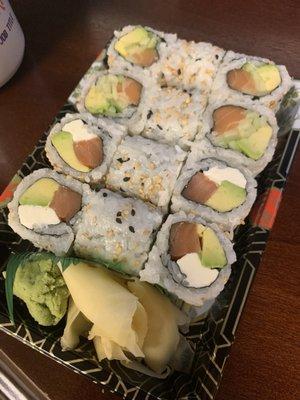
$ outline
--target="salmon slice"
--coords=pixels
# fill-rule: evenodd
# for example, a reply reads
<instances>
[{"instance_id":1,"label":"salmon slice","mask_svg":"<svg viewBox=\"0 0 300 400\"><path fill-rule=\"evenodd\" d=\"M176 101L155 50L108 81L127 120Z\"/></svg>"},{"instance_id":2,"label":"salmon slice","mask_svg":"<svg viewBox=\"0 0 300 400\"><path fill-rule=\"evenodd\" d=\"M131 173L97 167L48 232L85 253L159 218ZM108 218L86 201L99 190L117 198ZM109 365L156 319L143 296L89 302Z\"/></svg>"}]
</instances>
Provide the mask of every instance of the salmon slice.
<instances>
[{"instance_id":1,"label":"salmon slice","mask_svg":"<svg viewBox=\"0 0 300 400\"><path fill-rule=\"evenodd\" d=\"M181 258L185 255L191 253L199 253L201 250L200 240L199 236L197 232L197 226L195 223L185 222L179 222L172 225L170 230L169 243L169 252L172 260L175 261Z\"/></svg>"},{"instance_id":2,"label":"salmon slice","mask_svg":"<svg viewBox=\"0 0 300 400\"><path fill-rule=\"evenodd\" d=\"M246 111L244 108L237 106L228 105L217 108L214 112L213 115L214 126L213 129L219 135L220 135L228 131L236 128L239 124L246 116Z\"/></svg>"},{"instance_id":3,"label":"salmon slice","mask_svg":"<svg viewBox=\"0 0 300 400\"><path fill-rule=\"evenodd\" d=\"M249 72L242 69L233 69L227 73L227 80L228 86L232 89L248 94L255 95L257 95L257 91L256 89L255 82L252 76Z\"/></svg>"},{"instance_id":4,"label":"salmon slice","mask_svg":"<svg viewBox=\"0 0 300 400\"><path fill-rule=\"evenodd\" d=\"M102 164L104 156L103 153L103 142L101 138L97 137L89 140L83 140L73 143L74 151L76 156L81 163L89 168L93 169L97 167Z\"/></svg>"},{"instance_id":5,"label":"salmon slice","mask_svg":"<svg viewBox=\"0 0 300 400\"><path fill-rule=\"evenodd\" d=\"M156 49L154 48L147 48L143 50L136 53L132 54L132 59L134 63L142 67L148 67L158 60L158 53Z\"/></svg>"},{"instance_id":6,"label":"salmon slice","mask_svg":"<svg viewBox=\"0 0 300 400\"><path fill-rule=\"evenodd\" d=\"M130 104L137 105L139 104L141 95L142 86L140 83L135 80L130 78L126 78L123 84L123 89L130 103Z\"/></svg>"},{"instance_id":7,"label":"salmon slice","mask_svg":"<svg viewBox=\"0 0 300 400\"><path fill-rule=\"evenodd\" d=\"M196 202L196 203L205 204L208 199L212 196L217 189L218 185L205 176L202 172L197 172L191 179L185 187L182 192L182 196L189 200Z\"/></svg>"},{"instance_id":8,"label":"salmon slice","mask_svg":"<svg viewBox=\"0 0 300 400\"><path fill-rule=\"evenodd\" d=\"M81 194L78 193L65 186L60 186L55 192L52 200L49 206L54 210L61 221L67 222L80 210L81 206L82 198Z\"/></svg>"}]
</instances>

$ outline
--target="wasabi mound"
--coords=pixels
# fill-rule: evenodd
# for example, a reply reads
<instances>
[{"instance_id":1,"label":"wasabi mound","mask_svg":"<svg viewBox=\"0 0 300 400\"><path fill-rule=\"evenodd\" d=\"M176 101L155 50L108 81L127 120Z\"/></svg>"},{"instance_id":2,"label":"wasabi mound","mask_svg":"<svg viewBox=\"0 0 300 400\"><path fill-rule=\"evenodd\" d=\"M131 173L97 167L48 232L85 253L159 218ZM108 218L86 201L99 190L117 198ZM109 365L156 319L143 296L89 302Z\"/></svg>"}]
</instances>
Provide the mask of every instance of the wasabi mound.
<instances>
[{"instance_id":1,"label":"wasabi mound","mask_svg":"<svg viewBox=\"0 0 300 400\"><path fill-rule=\"evenodd\" d=\"M40 325L47 326L56 325L63 317L67 310L69 292L59 269L54 261L46 255L34 255L20 265L16 272L13 289L14 294L26 303L28 310L31 315Z\"/></svg>"}]
</instances>

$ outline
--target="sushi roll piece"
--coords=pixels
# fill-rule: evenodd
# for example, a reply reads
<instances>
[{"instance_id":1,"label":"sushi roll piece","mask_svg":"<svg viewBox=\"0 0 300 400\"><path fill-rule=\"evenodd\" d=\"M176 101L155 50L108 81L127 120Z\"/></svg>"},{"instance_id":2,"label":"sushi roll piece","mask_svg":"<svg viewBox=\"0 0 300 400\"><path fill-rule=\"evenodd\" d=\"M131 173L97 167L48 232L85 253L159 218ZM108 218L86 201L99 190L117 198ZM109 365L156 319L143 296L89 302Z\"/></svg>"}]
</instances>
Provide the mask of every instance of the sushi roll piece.
<instances>
[{"instance_id":1,"label":"sushi roll piece","mask_svg":"<svg viewBox=\"0 0 300 400\"><path fill-rule=\"evenodd\" d=\"M213 148L207 141L203 140L202 142L193 145L191 152L175 186L173 195L171 208L173 212L178 212L182 210L187 213L198 215L208 221L219 224L223 230L228 231L232 234L233 230L237 225L241 224L249 213L254 201L256 197L256 182L249 171L239 165L238 158L231 158L226 155L226 150Z\"/></svg>"},{"instance_id":2,"label":"sushi roll piece","mask_svg":"<svg viewBox=\"0 0 300 400\"><path fill-rule=\"evenodd\" d=\"M197 89L205 100L208 96L215 76L220 63L224 55L224 50L210 43L189 41L179 39L166 46L166 48L158 62L151 67L151 72L157 82L162 86L170 86L190 91Z\"/></svg>"},{"instance_id":3,"label":"sushi roll piece","mask_svg":"<svg viewBox=\"0 0 300 400\"><path fill-rule=\"evenodd\" d=\"M279 104L283 97L292 86L292 80L287 71L285 66L277 65L268 59L239 54L232 51L228 51L225 56L214 81L209 99L211 103L221 100L229 101L243 99L250 100L257 104L263 105L271 109L276 112L279 108Z\"/></svg>"},{"instance_id":4,"label":"sushi roll piece","mask_svg":"<svg viewBox=\"0 0 300 400\"><path fill-rule=\"evenodd\" d=\"M60 256L67 254L74 240L74 236L72 228L74 223L80 212L82 205L82 199L83 185L78 181L55 172L49 169L45 168L36 171L24 178L18 186L14 194L13 200L8 205L9 212L8 219L8 224L14 231L24 239L28 240L34 244L37 248L48 250Z\"/></svg>"},{"instance_id":5,"label":"sushi roll piece","mask_svg":"<svg viewBox=\"0 0 300 400\"><path fill-rule=\"evenodd\" d=\"M77 100L76 106L80 113L88 113L95 117L106 117L116 122L127 126L130 132L138 134L143 130L147 114L146 101L147 88L151 86L152 80L143 80L138 76L130 71L125 73L121 70L112 71L100 71L90 75L83 87L80 95Z\"/></svg>"},{"instance_id":6,"label":"sushi roll piece","mask_svg":"<svg viewBox=\"0 0 300 400\"><path fill-rule=\"evenodd\" d=\"M127 136L119 146L113 158L106 180L106 187L115 190L120 190L130 196L136 196L157 206L166 212L174 187L175 183L181 169L186 153L178 146L173 147L140 137L133 137Z\"/></svg>"},{"instance_id":7,"label":"sushi roll piece","mask_svg":"<svg viewBox=\"0 0 300 400\"><path fill-rule=\"evenodd\" d=\"M273 112L269 109L258 104L249 103L235 100L227 102L218 102L208 106L204 115L202 131L197 136L196 140L202 140L204 135L215 147L227 149L227 154L231 157L239 156L240 164L250 170L254 176L261 172L271 160L273 156L277 142L277 138L278 126Z\"/></svg>"},{"instance_id":8,"label":"sushi roll piece","mask_svg":"<svg viewBox=\"0 0 300 400\"><path fill-rule=\"evenodd\" d=\"M183 212L169 216L159 232L144 269L140 273L140 280L161 286L171 294L191 305L201 307L212 302L223 289L230 275L232 265L236 260L232 243L216 224L209 224L199 216L187 215Z\"/></svg>"},{"instance_id":9,"label":"sushi roll piece","mask_svg":"<svg viewBox=\"0 0 300 400\"><path fill-rule=\"evenodd\" d=\"M144 27L139 25L135 26L130 25L125 27L120 31L115 31L112 39L107 49L107 63L110 69L118 68L127 71L133 70L141 76L148 73L154 65L158 64L165 53L167 48L177 40L177 35L156 31L149 27Z\"/></svg>"},{"instance_id":10,"label":"sushi roll piece","mask_svg":"<svg viewBox=\"0 0 300 400\"><path fill-rule=\"evenodd\" d=\"M106 189L103 189L98 192L84 192L83 200L84 204L81 216L76 222L74 227L75 231L75 237L74 250L77 256L102 263L109 267L128 274L137 275L147 259L147 255L154 240L155 234L162 222L162 214L153 207L147 205L139 200L123 197Z\"/></svg>"},{"instance_id":11,"label":"sushi roll piece","mask_svg":"<svg viewBox=\"0 0 300 400\"><path fill-rule=\"evenodd\" d=\"M157 141L171 145L178 145L186 151L198 132L200 127L200 117L203 112L206 105L206 99L203 103L203 98L199 92L195 91L190 93L184 90L170 87L166 87L162 88L157 85L152 88L148 98L148 112L144 130L142 133L143 136Z\"/></svg>"},{"instance_id":12,"label":"sushi roll piece","mask_svg":"<svg viewBox=\"0 0 300 400\"><path fill-rule=\"evenodd\" d=\"M87 114L67 114L61 121L53 126L47 138L45 149L47 157L54 169L67 175L88 183L98 183L102 181L108 169L115 151L122 138L126 133L126 128L111 121L102 118L96 119Z\"/></svg>"}]
</instances>

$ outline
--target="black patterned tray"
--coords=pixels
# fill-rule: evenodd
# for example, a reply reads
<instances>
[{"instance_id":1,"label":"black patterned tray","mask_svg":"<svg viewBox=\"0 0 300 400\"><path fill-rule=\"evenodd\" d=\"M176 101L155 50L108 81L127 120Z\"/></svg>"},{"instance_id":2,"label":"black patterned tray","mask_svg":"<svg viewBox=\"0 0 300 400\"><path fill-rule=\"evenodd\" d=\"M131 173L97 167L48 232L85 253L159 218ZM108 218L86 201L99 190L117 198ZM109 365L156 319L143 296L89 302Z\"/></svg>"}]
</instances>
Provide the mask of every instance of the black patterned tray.
<instances>
[{"instance_id":1,"label":"black patterned tray","mask_svg":"<svg viewBox=\"0 0 300 400\"><path fill-rule=\"evenodd\" d=\"M195 354L191 374L175 373L164 380L148 377L140 373L124 368L117 362L97 362L92 345L83 339L77 351L62 352L59 340L64 328L64 321L52 328L42 328L32 319L21 302L15 301L15 326L9 321L5 298L4 280L0 278L0 329L35 349L76 371L89 377L95 382L106 385L108 389L119 394L127 399L155 399L176 400L213 399L218 389L227 357L234 339L235 333L250 287L264 251L280 202L287 177L299 140L299 133L290 129L297 105L294 97L296 92L291 92L284 102L278 119L282 129L275 155L272 161L258 179L258 198L245 224L237 229L234 238L238 261L233 266L233 271L225 288L215 301L206 319L192 325L187 336L195 350ZM47 134L45 133L6 189L0 197L0 256L1 268L5 269L5 262L12 247L20 250L33 248L30 243L21 239L7 226L7 211L6 206L15 188L22 178L35 170L49 165L44 152L44 146ZM55 122L67 113L75 111L71 103L67 103L56 117Z\"/></svg>"}]
</instances>

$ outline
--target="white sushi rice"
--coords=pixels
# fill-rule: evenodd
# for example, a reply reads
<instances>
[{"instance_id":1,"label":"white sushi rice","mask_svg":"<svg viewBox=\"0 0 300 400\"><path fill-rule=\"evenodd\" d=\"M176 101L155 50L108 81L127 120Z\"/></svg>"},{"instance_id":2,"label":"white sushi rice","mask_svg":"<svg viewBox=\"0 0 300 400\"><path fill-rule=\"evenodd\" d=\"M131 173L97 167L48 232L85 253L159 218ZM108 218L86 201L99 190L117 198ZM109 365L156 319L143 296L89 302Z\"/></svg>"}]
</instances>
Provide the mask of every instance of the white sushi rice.
<instances>
[{"instance_id":1,"label":"white sushi rice","mask_svg":"<svg viewBox=\"0 0 300 400\"><path fill-rule=\"evenodd\" d=\"M203 116L203 121L201 130L195 139L195 143L200 141L205 137L216 147L217 155L219 151L223 154L228 154L228 157L233 159L251 171L254 177L263 170L271 160L274 154L277 142L278 125L274 113L268 108L259 104L255 104L244 97L239 99L229 100L224 101L220 100L209 104ZM213 126L213 112L220 107L225 105L230 105L242 107L248 110L256 112L261 115L266 117L268 122L272 129L272 135L268 145L263 156L257 160L252 159L238 151L231 149L224 149L217 144L212 130ZM220 150L225 150L224 152Z\"/></svg>"},{"instance_id":2,"label":"white sushi rice","mask_svg":"<svg viewBox=\"0 0 300 400\"><path fill-rule=\"evenodd\" d=\"M228 155L226 150L214 147L205 139L200 142L192 145L192 150L183 168L177 181L171 201L172 202L171 209L174 213L182 210L187 213L200 216L206 220L212 222L217 223L223 230L228 231L232 234L234 229L237 225L242 224L249 213L254 201L256 197L256 189L257 183L250 171L240 166L240 158L238 154ZM219 212L212 209L211 207L194 202L183 197L181 193L192 177L196 173L200 170L205 170L214 166L221 167L230 167L235 168L243 174L247 181L246 186L247 196L244 203L230 211L226 212Z\"/></svg>"},{"instance_id":3,"label":"white sushi rice","mask_svg":"<svg viewBox=\"0 0 300 400\"><path fill-rule=\"evenodd\" d=\"M109 263L110 267L120 271L133 275L137 275L147 259L148 253L155 237L155 233L161 224L162 220L162 214L153 207L147 205L139 200L129 198L125 198L118 194L105 189L95 192L85 189L83 201L85 205L80 219L77 220L74 227L76 236L74 246L74 250L77 255L86 259Z\"/></svg>"},{"instance_id":4,"label":"white sushi rice","mask_svg":"<svg viewBox=\"0 0 300 400\"><path fill-rule=\"evenodd\" d=\"M216 298L223 289L231 273L231 266L236 260L236 256L234 252L232 243L220 229L216 224L209 224L200 217L192 215L186 215L183 211L177 214L169 215L166 221L158 233L156 241L149 255L149 257L144 269L140 273L140 280L161 286L173 295L189 304L200 307L210 304L210 300ZM217 278L210 286L202 288L195 288L187 287L175 280L171 269L176 262L172 261L169 254L169 241L170 229L173 223L185 221L202 224L211 228L217 236L224 250L227 260L227 264L221 269ZM205 312L205 306L201 311Z\"/></svg>"},{"instance_id":5,"label":"white sushi rice","mask_svg":"<svg viewBox=\"0 0 300 400\"><path fill-rule=\"evenodd\" d=\"M191 143L199 130L201 120L200 117L206 105L206 99L203 104L203 98L198 90L191 93L175 88L162 88L155 84L149 92L148 101L148 112L144 130L142 133L143 136L157 141L162 143L166 143L170 145L178 145L185 150L188 149Z\"/></svg>"},{"instance_id":6,"label":"white sushi rice","mask_svg":"<svg viewBox=\"0 0 300 400\"><path fill-rule=\"evenodd\" d=\"M67 254L71 247L74 239L74 235L72 230L72 226L75 222L80 212L67 224L67 223L62 222L56 225L46 225L44 224L34 225L33 229L29 229L21 224L18 211L19 205L19 198L33 183L42 178L52 178L61 185L65 186L81 194L83 191L83 185L78 181L60 174L49 169L46 168L35 171L23 179L18 186L15 192L12 200L8 205L9 212L8 219L9 226L19 235L24 239L30 241L38 248L50 251L59 256L63 256Z\"/></svg>"},{"instance_id":7,"label":"white sushi rice","mask_svg":"<svg viewBox=\"0 0 300 400\"><path fill-rule=\"evenodd\" d=\"M120 113L115 117L106 117L107 119L128 127L129 131L134 134L139 134L144 129L147 112L147 94L153 82L150 77L142 79L142 78L131 71L124 74L123 70L119 69L98 71L89 75L88 79L84 81L79 95L75 104L79 112L83 113L87 113L91 115L85 106L85 99L90 89L97 80L102 76L109 74L123 75L133 79L140 83L143 87L141 93L140 101L138 106L129 106L121 113ZM94 116L99 119L104 117L100 114Z\"/></svg>"},{"instance_id":8,"label":"white sushi rice","mask_svg":"<svg viewBox=\"0 0 300 400\"><path fill-rule=\"evenodd\" d=\"M114 190L121 190L127 194L138 197L145 201L148 201L162 209L162 211L166 211L174 188L175 183L181 169L186 153L178 146L173 147L163 144L157 143L151 140L140 137L131 137L127 136L119 146L113 158L106 180L106 186Z\"/></svg>"},{"instance_id":9,"label":"white sushi rice","mask_svg":"<svg viewBox=\"0 0 300 400\"><path fill-rule=\"evenodd\" d=\"M120 142L127 131L126 127L104 118L100 118L96 119L89 114L68 114L58 123L53 126L47 138L45 149L46 155L54 169L81 181L89 183L97 183L102 181L107 171L117 147ZM73 168L62 159L52 143L52 138L57 132L64 131L64 126L74 120L81 120L85 122L89 133L93 134L102 139L103 147L103 161L100 166L93 169L89 172L82 172Z\"/></svg>"},{"instance_id":10,"label":"white sushi rice","mask_svg":"<svg viewBox=\"0 0 300 400\"><path fill-rule=\"evenodd\" d=\"M210 43L189 41L178 39L177 40L167 44L165 50L162 54L158 62L151 67L151 73L159 84L175 87L190 91L197 89L206 100L219 65L224 55L224 50Z\"/></svg>"},{"instance_id":11,"label":"white sushi rice","mask_svg":"<svg viewBox=\"0 0 300 400\"><path fill-rule=\"evenodd\" d=\"M268 95L262 96L256 99L255 96L244 94L229 87L227 83L227 73L231 70L241 68L246 62L250 62L255 65L259 65L262 63L269 63L275 65L274 62L264 58L250 56L233 52L228 50L219 68L213 84L209 99L210 103L213 103L224 100L229 101L239 100L243 98L256 104L260 104L265 106L276 112L280 106L280 102L284 96L292 86L292 80L287 71L286 67L281 65L277 65L281 76L281 84Z\"/></svg>"},{"instance_id":12,"label":"white sushi rice","mask_svg":"<svg viewBox=\"0 0 300 400\"><path fill-rule=\"evenodd\" d=\"M112 70L116 69L123 70L124 73L132 71L143 80L144 76L148 77L152 75L151 72L155 64L158 64L158 62L149 67L143 67L135 65L128 61L117 52L114 47L117 41L123 36L130 32L139 26L128 25L124 27L119 31L114 31L114 36L109 45L107 49L107 62L110 69ZM153 29L149 27L145 27L146 30L151 32L155 34L158 38L158 44L156 48L160 60L164 56L167 51L169 47L176 43L177 39L177 35L175 34L161 32Z\"/></svg>"}]
</instances>

